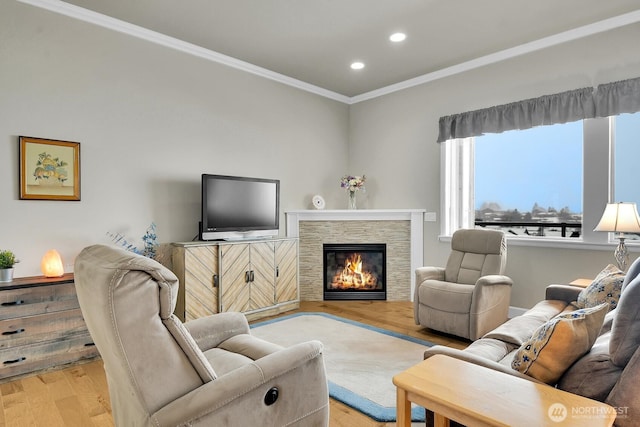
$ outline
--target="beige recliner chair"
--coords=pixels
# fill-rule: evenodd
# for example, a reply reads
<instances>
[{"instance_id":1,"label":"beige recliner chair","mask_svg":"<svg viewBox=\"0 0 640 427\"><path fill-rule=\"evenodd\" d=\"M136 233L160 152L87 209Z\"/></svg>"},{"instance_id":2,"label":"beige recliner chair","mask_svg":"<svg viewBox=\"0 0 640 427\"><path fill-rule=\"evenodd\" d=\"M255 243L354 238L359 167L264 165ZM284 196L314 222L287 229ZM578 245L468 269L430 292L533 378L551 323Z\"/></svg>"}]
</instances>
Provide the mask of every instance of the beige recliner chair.
<instances>
[{"instance_id":1,"label":"beige recliner chair","mask_svg":"<svg viewBox=\"0 0 640 427\"><path fill-rule=\"evenodd\" d=\"M505 235L501 231L484 229L460 229L453 234L451 242L451 252L446 267L423 267L416 269L416 283L414 299L414 315L416 324L438 331L473 340L477 339L507 320L512 282L510 278L503 275L505 269L507 252Z\"/></svg>"},{"instance_id":2,"label":"beige recliner chair","mask_svg":"<svg viewBox=\"0 0 640 427\"><path fill-rule=\"evenodd\" d=\"M96 245L84 249L75 260L75 281L79 302L89 330L103 359L108 383L114 420L117 426L328 426L328 390L321 343L313 340L286 349L251 336L245 316L240 313L222 313L182 324L173 314L178 288L178 280L173 273L155 261L115 247Z\"/></svg>"}]
</instances>

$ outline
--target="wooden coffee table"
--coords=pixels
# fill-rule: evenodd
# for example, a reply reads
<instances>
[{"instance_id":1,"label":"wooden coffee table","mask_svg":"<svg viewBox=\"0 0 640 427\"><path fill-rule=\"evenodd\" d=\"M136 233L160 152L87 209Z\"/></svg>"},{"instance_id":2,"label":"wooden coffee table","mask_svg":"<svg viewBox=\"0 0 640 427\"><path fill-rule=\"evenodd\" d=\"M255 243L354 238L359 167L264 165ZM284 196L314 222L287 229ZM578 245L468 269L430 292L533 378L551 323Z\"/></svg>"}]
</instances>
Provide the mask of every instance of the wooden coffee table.
<instances>
[{"instance_id":1,"label":"wooden coffee table","mask_svg":"<svg viewBox=\"0 0 640 427\"><path fill-rule=\"evenodd\" d=\"M468 426L542 426L546 425L559 426L612 426L617 412L611 406L548 386L443 355L435 355L393 377L393 382L397 388L397 426L411 426L411 401L434 412L436 427L449 426L449 421L453 420Z\"/></svg>"}]
</instances>

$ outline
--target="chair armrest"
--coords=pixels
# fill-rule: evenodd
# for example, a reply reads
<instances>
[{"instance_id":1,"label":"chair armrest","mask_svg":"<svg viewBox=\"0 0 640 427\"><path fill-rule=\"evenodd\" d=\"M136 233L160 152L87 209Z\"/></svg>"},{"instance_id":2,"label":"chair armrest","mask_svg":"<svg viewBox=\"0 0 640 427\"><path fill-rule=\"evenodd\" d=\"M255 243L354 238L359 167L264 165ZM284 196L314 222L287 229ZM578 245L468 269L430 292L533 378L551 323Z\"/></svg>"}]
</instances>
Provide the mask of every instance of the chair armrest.
<instances>
[{"instance_id":1,"label":"chair armrest","mask_svg":"<svg viewBox=\"0 0 640 427\"><path fill-rule=\"evenodd\" d=\"M224 312L186 322L184 325L196 342L199 348L203 351L219 346L220 343L238 334L249 334L249 326L246 318L242 313L234 312Z\"/></svg>"},{"instance_id":2,"label":"chair armrest","mask_svg":"<svg viewBox=\"0 0 640 427\"><path fill-rule=\"evenodd\" d=\"M420 267L415 269L415 278L414 301L414 320L417 325L420 324L418 313L419 311L419 302L420 304L419 293L420 285L426 280L444 280L445 272L445 268L439 267Z\"/></svg>"},{"instance_id":3,"label":"chair armrest","mask_svg":"<svg viewBox=\"0 0 640 427\"><path fill-rule=\"evenodd\" d=\"M501 285L512 286L513 282L511 278L507 276L501 275L487 275L479 278L476 282L476 286L488 286Z\"/></svg>"},{"instance_id":4,"label":"chair armrest","mask_svg":"<svg viewBox=\"0 0 640 427\"><path fill-rule=\"evenodd\" d=\"M439 267L420 267L415 270L416 282L416 286L426 280L444 280L445 268Z\"/></svg>"},{"instance_id":5,"label":"chair armrest","mask_svg":"<svg viewBox=\"0 0 640 427\"><path fill-rule=\"evenodd\" d=\"M583 288L575 286L563 284L552 284L548 285L545 291L545 300L557 300L564 301L568 303L576 301L579 294Z\"/></svg>"},{"instance_id":6,"label":"chair armrest","mask_svg":"<svg viewBox=\"0 0 640 427\"><path fill-rule=\"evenodd\" d=\"M316 381L324 381L327 388L326 375L322 356L323 346L319 341L310 341L294 345L245 365L201 386L185 395L169 403L160 409L152 416L157 426L191 425L196 420L202 421L210 417L214 417L209 425L213 425L215 421L220 422L218 411L223 410L234 411L244 411L251 407L251 402L239 406L233 403L235 399L242 399L263 385L277 378L279 382L285 383L285 379L280 379L303 365L315 362L315 366L311 367L319 372L311 372ZM305 380L299 381L291 378L287 381L300 389L296 392L289 390L289 395L303 395L310 386ZM263 395L256 401L262 403Z\"/></svg>"}]
</instances>

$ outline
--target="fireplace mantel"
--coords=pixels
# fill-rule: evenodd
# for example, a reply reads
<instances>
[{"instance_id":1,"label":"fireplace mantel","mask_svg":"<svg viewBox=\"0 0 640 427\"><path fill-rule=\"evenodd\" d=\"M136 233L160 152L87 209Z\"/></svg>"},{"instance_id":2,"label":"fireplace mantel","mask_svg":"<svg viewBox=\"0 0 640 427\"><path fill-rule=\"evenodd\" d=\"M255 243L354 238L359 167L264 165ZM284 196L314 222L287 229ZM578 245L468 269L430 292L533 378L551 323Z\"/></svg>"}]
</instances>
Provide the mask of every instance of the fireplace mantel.
<instances>
[{"instance_id":1,"label":"fireplace mantel","mask_svg":"<svg viewBox=\"0 0 640 427\"><path fill-rule=\"evenodd\" d=\"M304 236L300 236L300 222L313 221L331 222L354 221L408 221L410 228L410 284L410 288L404 292L412 301L415 284L414 270L423 265L424 237L423 229L425 209L386 209L366 210L361 210L294 210L285 212L286 220L286 233L288 237L300 238L301 242ZM304 299L304 291L300 299Z\"/></svg>"}]
</instances>

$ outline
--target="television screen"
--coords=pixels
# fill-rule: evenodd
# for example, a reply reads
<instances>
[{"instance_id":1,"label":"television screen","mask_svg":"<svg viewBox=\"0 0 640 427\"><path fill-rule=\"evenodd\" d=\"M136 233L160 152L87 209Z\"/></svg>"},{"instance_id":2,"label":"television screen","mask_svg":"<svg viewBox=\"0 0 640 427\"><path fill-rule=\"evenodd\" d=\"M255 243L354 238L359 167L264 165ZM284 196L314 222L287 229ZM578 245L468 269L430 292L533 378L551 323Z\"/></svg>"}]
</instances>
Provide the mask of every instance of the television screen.
<instances>
[{"instance_id":1,"label":"television screen","mask_svg":"<svg viewBox=\"0 0 640 427\"><path fill-rule=\"evenodd\" d=\"M202 174L202 240L223 239L237 239L258 237L278 234L279 224L279 180L243 177Z\"/></svg>"}]
</instances>

